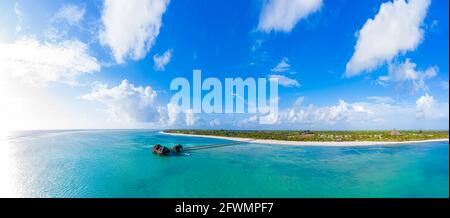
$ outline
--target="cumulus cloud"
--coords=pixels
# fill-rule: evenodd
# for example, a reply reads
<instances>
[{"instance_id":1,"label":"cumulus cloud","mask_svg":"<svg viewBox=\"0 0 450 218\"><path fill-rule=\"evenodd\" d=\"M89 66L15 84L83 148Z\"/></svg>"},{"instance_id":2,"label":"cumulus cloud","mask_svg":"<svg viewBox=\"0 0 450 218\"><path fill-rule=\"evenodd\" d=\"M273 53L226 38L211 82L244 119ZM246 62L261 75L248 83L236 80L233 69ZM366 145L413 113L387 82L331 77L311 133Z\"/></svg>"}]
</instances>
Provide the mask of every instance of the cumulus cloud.
<instances>
[{"instance_id":1,"label":"cumulus cloud","mask_svg":"<svg viewBox=\"0 0 450 218\"><path fill-rule=\"evenodd\" d=\"M80 97L83 99L103 103L107 108L106 110L111 120L122 122L152 122L157 121L160 119L158 106L157 108L154 103L158 93L149 86L144 87L131 84L125 78L120 85L110 88L106 85L102 84L97 84L91 92Z\"/></svg>"},{"instance_id":2,"label":"cumulus cloud","mask_svg":"<svg viewBox=\"0 0 450 218\"><path fill-rule=\"evenodd\" d=\"M99 34L100 41L102 45L108 45L111 49L115 60L119 63L123 63L125 59L129 57L135 60L143 59L153 45L159 33L162 22L162 17L169 3L169 0L135 0L127 1L105 0L101 18L103 26Z\"/></svg>"},{"instance_id":3,"label":"cumulus cloud","mask_svg":"<svg viewBox=\"0 0 450 218\"><path fill-rule=\"evenodd\" d=\"M379 129L402 128L409 128L413 126L417 128L423 128L422 124L413 122L417 116L416 108L412 105L393 105L382 103L362 102L350 103L343 100L339 100L338 104L330 106L317 107L313 105L302 107L291 108L281 111L278 120L278 124L282 126L291 125L299 125L305 127L319 128L324 129L328 128L359 129ZM432 106L432 111L441 110L439 117L435 116L435 118L444 119L448 119L448 110L444 109L446 104Z\"/></svg>"},{"instance_id":4,"label":"cumulus cloud","mask_svg":"<svg viewBox=\"0 0 450 218\"><path fill-rule=\"evenodd\" d=\"M258 120L259 116L257 115L254 115L250 116L246 118L239 121L239 124L243 125L250 124L254 124L258 123Z\"/></svg>"},{"instance_id":5,"label":"cumulus cloud","mask_svg":"<svg viewBox=\"0 0 450 218\"><path fill-rule=\"evenodd\" d=\"M330 106L317 107L313 105L303 106L297 103L298 98L292 107L287 108L276 113L269 114L266 118L273 121L271 126L275 128L278 126L282 128L289 129L296 125L309 126L322 126L320 127L332 126L338 123L346 123L360 122L368 120L376 114L364 103L348 103L343 100L339 100L338 104ZM239 126L257 124L258 119L263 117L256 115L252 115L239 121Z\"/></svg>"},{"instance_id":6,"label":"cumulus cloud","mask_svg":"<svg viewBox=\"0 0 450 218\"><path fill-rule=\"evenodd\" d=\"M448 102L439 102L431 96L427 94L418 99L415 103L396 102L390 96L373 96L367 97L368 101L349 102L341 99L334 104L319 106L311 104L307 105L303 103L304 98L300 97L294 101L292 105L280 110L275 113L264 114L260 113L256 114L217 114L210 116L207 114L195 114L199 117L189 117L194 114L187 113L183 114L180 110L173 114L174 125L183 126L194 126L204 128L213 127L243 129L332 129L360 130L363 129L410 129L413 127L419 129L446 129L449 117ZM261 119L270 123L270 125L261 125Z\"/></svg>"},{"instance_id":7,"label":"cumulus cloud","mask_svg":"<svg viewBox=\"0 0 450 218\"><path fill-rule=\"evenodd\" d=\"M289 61L285 56L275 67L270 70L273 72L277 72L277 73L289 71L290 70L290 66L288 62Z\"/></svg>"},{"instance_id":8,"label":"cumulus cloud","mask_svg":"<svg viewBox=\"0 0 450 218\"><path fill-rule=\"evenodd\" d=\"M447 119L447 121L442 120L442 122L444 122L448 124L449 110L449 106L448 102L439 102L432 96L431 96L427 93L416 100L416 118L420 120L433 119Z\"/></svg>"},{"instance_id":9,"label":"cumulus cloud","mask_svg":"<svg viewBox=\"0 0 450 218\"><path fill-rule=\"evenodd\" d=\"M193 126L196 122L198 119L198 118L194 113L192 109L188 109L187 111L186 109L185 116L185 122L187 126Z\"/></svg>"},{"instance_id":10,"label":"cumulus cloud","mask_svg":"<svg viewBox=\"0 0 450 218\"><path fill-rule=\"evenodd\" d=\"M0 73L10 75L15 78L19 78L24 81L38 86L45 85L45 83L50 81L57 82L61 82L69 84L76 84L76 77L83 74L99 71L101 67L97 59L88 54L88 46L77 40L69 40L58 43L42 43L33 38L23 38L8 44L0 43Z\"/></svg>"},{"instance_id":11,"label":"cumulus cloud","mask_svg":"<svg viewBox=\"0 0 450 218\"><path fill-rule=\"evenodd\" d=\"M389 82L393 82L400 83L409 82L409 88L412 93L416 92L420 90L428 90L425 81L436 76L438 71L437 67L433 66L426 69L427 70L421 71L416 69L416 64L410 61L410 59L406 59L406 61L402 63L390 63L388 66L388 75L379 77L378 81L382 83Z\"/></svg>"},{"instance_id":12,"label":"cumulus cloud","mask_svg":"<svg viewBox=\"0 0 450 218\"><path fill-rule=\"evenodd\" d=\"M272 79L276 79L278 80L278 84L285 87L300 87L300 83L297 80L293 79L290 78L283 75L271 74L273 75L269 75L269 78Z\"/></svg>"},{"instance_id":13,"label":"cumulus cloud","mask_svg":"<svg viewBox=\"0 0 450 218\"><path fill-rule=\"evenodd\" d=\"M435 103L434 97L429 95L426 93L425 95L420 97L416 102L417 112L417 118L424 118L432 116L432 110Z\"/></svg>"},{"instance_id":14,"label":"cumulus cloud","mask_svg":"<svg viewBox=\"0 0 450 218\"><path fill-rule=\"evenodd\" d=\"M165 70L165 66L170 62L172 55L172 49L170 49L166 51L161 55L155 54L153 57L154 64L154 68L159 71L163 71Z\"/></svg>"},{"instance_id":15,"label":"cumulus cloud","mask_svg":"<svg viewBox=\"0 0 450 218\"><path fill-rule=\"evenodd\" d=\"M55 15L54 18L56 20L61 20L66 22L71 25L75 25L79 23L83 20L85 13L85 8L83 7L71 4L69 4L61 7Z\"/></svg>"},{"instance_id":16,"label":"cumulus cloud","mask_svg":"<svg viewBox=\"0 0 450 218\"><path fill-rule=\"evenodd\" d=\"M167 105L167 118L168 116L167 123L170 126L175 125L178 119L178 116L181 111L181 107L171 102L168 104Z\"/></svg>"},{"instance_id":17,"label":"cumulus cloud","mask_svg":"<svg viewBox=\"0 0 450 218\"><path fill-rule=\"evenodd\" d=\"M393 0L382 4L376 16L372 19L368 19L362 28L358 32L358 36L353 55L347 64L345 76L349 77L357 75L365 71L372 71L384 63L392 61L398 54L402 54L406 52L415 50L423 38L423 33L422 24L431 1L429 0Z\"/></svg>"},{"instance_id":18,"label":"cumulus cloud","mask_svg":"<svg viewBox=\"0 0 450 218\"><path fill-rule=\"evenodd\" d=\"M272 119L276 121L270 128L289 129L307 128L320 129L389 129L393 128L410 129L411 127L424 129L429 128L435 129L444 128L448 122L449 117L448 102L439 103L431 96L427 94L418 99L415 104L396 103L390 97L384 96L375 96L367 97L371 101L354 102L350 102L340 99L337 104L324 106L306 105L297 104L297 99L292 106L279 111L277 114L273 114ZM256 127L259 115L249 115L245 118L242 118L234 125L240 128Z\"/></svg>"},{"instance_id":19,"label":"cumulus cloud","mask_svg":"<svg viewBox=\"0 0 450 218\"><path fill-rule=\"evenodd\" d=\"M340 121L349 121L353 119L357 119L362 117L366 117L372 114L371 110L367 110L362 104L350 104L340 99L337 105L332 106L328 107L319 108L313 111L313 119L317 122L323 122L327 124L334 124Z\"/></svg>"},{"instance_id":20,"label":"cumulus cloud","mask_svg":"<svg viewBox=\"0 0 450 218\"><path fill-rule=\"evenodd\" d=\"M319 10L323 4L323 0L268 0L264 1L262 10L260 16L258 27L259 31L268 32L275 31L290 32L294 27L298 21Z\"/></svg>"},{"instance_id":21,"label":"cumulus cloud","mask_svg":"<svg viewBox=\"0 0 450 218\"><path fill-rule=\"evenodd\" d=\"M431 78L437 75L437 68L435 67L431 67L427 69L424 71L417 71L416 68L416 64L411 62L410 59L405 59L407 60L403 63L397 64L390 64L389 67L389 71L390 75L386 78L397 81L412 80L416 80L422 78Z\"/></svg>"},{"instance_id":22,"label":"cumulus cloud","mask_svg":"<svg viewBox=\"0 0 450 218\"><path fill-rule=\"evenodd\" d=\"M192 109L188 109L184 111L183 110L180 106L171 102L167 105L167 118L164 123L168 125L169 126L179 125L194 126L197 122L199 120L199 116L198 116L194 113ZM184 120L180 119L180 115L184 115ZM184 124L181 122L184 121Z\"/></svg>"}]
</instances>

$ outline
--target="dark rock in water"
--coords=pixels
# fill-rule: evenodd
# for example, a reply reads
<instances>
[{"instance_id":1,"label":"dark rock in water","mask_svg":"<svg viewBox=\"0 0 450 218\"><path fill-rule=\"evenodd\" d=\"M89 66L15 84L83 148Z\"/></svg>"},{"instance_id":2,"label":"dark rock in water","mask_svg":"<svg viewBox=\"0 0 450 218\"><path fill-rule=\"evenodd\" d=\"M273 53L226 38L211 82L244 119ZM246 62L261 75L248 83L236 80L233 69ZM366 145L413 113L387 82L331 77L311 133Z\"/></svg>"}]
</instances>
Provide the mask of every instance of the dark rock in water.
<instances>
[{"instance_id":1,"label":"dark rock in water","mask_svg":"<svg viewBox=\"0 0 450 218\"><path fill-rule=\"evenodd\" d=\"M168 155L170 153L170 149L164 146L163 146L159 149L159 153L157 154L162 155Z\"/></svg>"},{"instance_id":2,"label":"dark rock in water","mask_svg":"<svg viewBox=\"0 0 450 218\"><path fill-rule=\"evenodd\" d=\"M172 147L172 151L178 153L182 152L182 147L183 149L182 145L178 144L179 145L176 145Z\"/></svg>"},{"instance_id":3,"label":"dark rock in water","mask_svg":"<svg viewBox=\"0 0 450 218\"><path fill-rule=\"evenodd\" d=\"M157 144L153 146L152 151L153 153L157 153L158 149L159 150L161 146L160 144Z\"/></svg>"},{"instance_id":4,"label":"dark rock in water","mask_svg":"<svg viewBox=\"0 0 450 218\"><path fill-rule=\"evenodd\" d=\"M163 156L169 155L170 151L171 150L166 147L159 144L157 144L152 148L152 152L157 154L160 155L165 155Z\"/></svg>"}]
</instances>

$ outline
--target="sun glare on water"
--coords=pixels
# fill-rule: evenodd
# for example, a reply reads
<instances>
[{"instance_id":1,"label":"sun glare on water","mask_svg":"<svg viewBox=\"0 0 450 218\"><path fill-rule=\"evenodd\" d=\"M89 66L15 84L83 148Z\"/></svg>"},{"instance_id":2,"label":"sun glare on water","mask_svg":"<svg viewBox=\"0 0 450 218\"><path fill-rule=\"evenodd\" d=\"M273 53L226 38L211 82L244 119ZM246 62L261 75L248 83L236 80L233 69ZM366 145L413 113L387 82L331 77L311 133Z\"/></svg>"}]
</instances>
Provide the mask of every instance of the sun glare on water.
<instances>
[{"instance_id":1,"label":"sun glare on water","mask_svg":"<svg viewBox=\"0 0 450 218\"><path fill-rule=\"evenodd\" d=\"M13 158L13 153L11 149L11 145L7 139L8 133L5 131L0 132L0 197L17 197L18 193L16 188L15 175L16 168L15 166L15 162Z\"/></svg>"},{"instance_id":2,"label":"sun glare on water","mask_svg":"<svg viewBox=\"0 0 450 218\"><path fill-rule=\"evenodd\" d=\"M15 118L21 111L13 108L12 106L14 106L11 101L13 92L7 88L11 85L0 76L0 101L5 104L0 105L0 197L17 197L16 187L15 182L15 174L16 170L15 163L13 156L12 146L8 138L11 133L10 133L14 126Z\"/></svg>"}]
</instances>

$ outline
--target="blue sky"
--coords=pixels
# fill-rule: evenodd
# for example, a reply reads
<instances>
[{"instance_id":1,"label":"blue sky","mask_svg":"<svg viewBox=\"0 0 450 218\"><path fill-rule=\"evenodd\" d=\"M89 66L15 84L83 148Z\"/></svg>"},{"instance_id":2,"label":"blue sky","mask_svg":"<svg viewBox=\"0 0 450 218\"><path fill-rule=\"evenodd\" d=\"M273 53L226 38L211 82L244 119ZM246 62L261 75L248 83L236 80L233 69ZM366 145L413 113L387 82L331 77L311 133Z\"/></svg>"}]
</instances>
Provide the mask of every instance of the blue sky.
<instances>
[{"instance_id":1,"label":"blue sky","mask_svg":"<svg viewBox=\"0 0 450 218\"><path fill-rule=\"evenodd\" d=\"M124 2L116 1L12 1L0 1L0 72L2 77L1 92L3 129L108 128L222 128L259 129L448 129L448 85L449 65L448 0L376 1L334 0L296 0L248 1L210 0L183 1L149 0ZM192 69L202 69L202 77L216 77L222 80L227 77L280 77L279 100L279 114L274 125L261 125L254 121L261 115L249 114L212 114L172 113L168 104L174 91L169 90L170 82L177 77L192 78Z\"/></svg>"}]
</instances>

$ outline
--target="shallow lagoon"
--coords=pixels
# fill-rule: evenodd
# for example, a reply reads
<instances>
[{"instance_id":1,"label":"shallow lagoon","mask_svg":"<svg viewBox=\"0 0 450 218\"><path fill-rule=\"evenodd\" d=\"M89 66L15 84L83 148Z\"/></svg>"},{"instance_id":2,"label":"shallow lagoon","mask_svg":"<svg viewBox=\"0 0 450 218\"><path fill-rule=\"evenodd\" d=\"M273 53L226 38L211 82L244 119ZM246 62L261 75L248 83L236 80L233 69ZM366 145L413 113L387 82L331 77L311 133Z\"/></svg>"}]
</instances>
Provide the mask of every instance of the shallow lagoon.
<instances>
[{"instance_id":1,"label":"shallow lagoon","mask_svg":"<svg viewBox=\"0 0 450 218\"><path fill-rule=\"evenodd\" d=\"M449 142L437 142L395 146L345 147L308 147L253 144L244 143L234 146L192 151L191 156L159 157L151 153L152 144L159 143L170 146L181 142L185 147L227 142L226 140L207 138L164 135L158 131L142 130L81 130L77 131L42 131L16 132L1 140L3 165L1 186L14 196L31 197L449 197Z\"/></svg>"}]
</instances>

